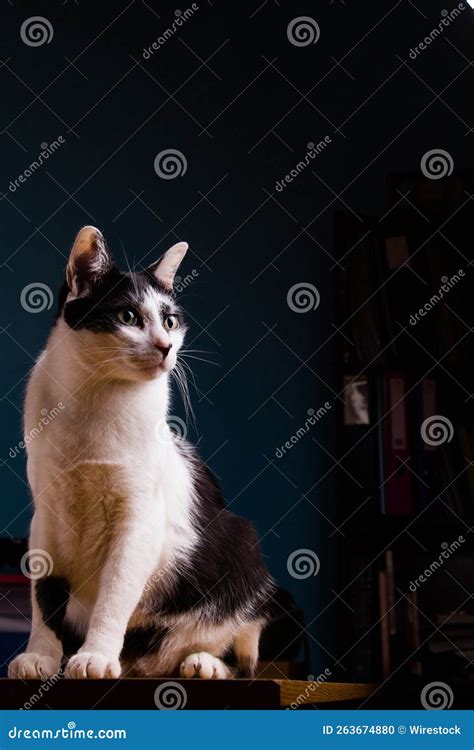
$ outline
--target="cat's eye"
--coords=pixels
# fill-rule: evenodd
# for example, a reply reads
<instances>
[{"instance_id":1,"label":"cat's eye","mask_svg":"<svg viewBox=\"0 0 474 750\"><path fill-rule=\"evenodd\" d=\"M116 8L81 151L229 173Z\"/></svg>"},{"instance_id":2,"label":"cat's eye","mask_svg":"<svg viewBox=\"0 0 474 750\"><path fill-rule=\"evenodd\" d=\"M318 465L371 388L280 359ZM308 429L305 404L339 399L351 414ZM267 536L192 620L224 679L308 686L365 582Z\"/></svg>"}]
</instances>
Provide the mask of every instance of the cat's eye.
<instances>
[{"instance_id":1,"label":"cat's eye","mask_svg":"<svg viewBox=\"0 0 474 750\"><path fill-rule=\"evenodd\" d=\"M168 330L174 330L178 328L179 324L177 316L173 315L169 315L164 318L164 327Z\"/></svg>"},{"instance_id":2,"label":"cat's eye","mask_svg":"<svg viewBox=\"0 0 474 750\"><path fill-rule=\"evenodd\" d=\"M137 314L133 311L128 309L124 309L119 311L117 315L118 319L124 324L129 326L133 326L137 325L138 319Z\"/></svg>"}]
</instances>

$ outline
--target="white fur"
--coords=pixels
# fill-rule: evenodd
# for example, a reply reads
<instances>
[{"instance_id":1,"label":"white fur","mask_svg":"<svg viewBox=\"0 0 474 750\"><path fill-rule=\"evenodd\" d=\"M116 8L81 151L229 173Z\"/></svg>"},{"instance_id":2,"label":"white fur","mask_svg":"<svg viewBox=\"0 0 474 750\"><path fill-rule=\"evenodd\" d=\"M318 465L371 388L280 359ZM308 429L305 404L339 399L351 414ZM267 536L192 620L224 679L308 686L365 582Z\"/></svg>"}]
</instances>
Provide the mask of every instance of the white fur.
<instances>
[{"instance_id":1,"label":"white fur","mask_svg":"<svg viewBox=\"0 0 474 750\"><path fill-rule=\"evenodd\" d=\"M190 654L180 665L180 673L181 677L188 678L198 677L202 679L224 679L231 674L229 668L219 659L206 652Z\"/></svg>"},{"instance_id":2,"label":"white fur","mask_svg":"<svg viewBox=\"0 0 474 750\"><path fill-rule=\"evenodd\" d=\"M46 550L54 562L53 575L64 576L72 587L65 618L86 638L83 647L69 661L66 674L70 677L119 677L122 668L142 674L170 674L184 661L186 676L192 669L196 653L213 652L203 665L200 676L228 676L229 672L216 657L223 655L236 638L245 639L248 631L254 653L261 627L246 623L245 615L217 627L207 623L197 613L168 618L161 623L171 629L159 654L143 658L138 665L120 665L119 658L127 627L150 623L150 616L140 605L148 580L159 580L161 585L172 588L174 572L186 559L196 543L192 522L193 497L192 470L173 440L161 438L155 427L166 419L169 403L169 374L184 336L180 331L165 331L159 312L164 300L159 292L149 292L141 311L148 320L144 330L126 326L117 334L97 334L85 329L71 331L61 317L34 369L28 385L25 406L25 430L28 434L39 422L43 409L52 410L60 401L65 407L29 445L27 470L35 506L29 547ZM33 595L33 624L27 652L10 663L9 675L27 678L50 676L60 667L63 646L44 623ZM158 340L164 345L174 344L168 356L151 375L140 370L141 357L147 363L151 345ZM175 253L164 268L167 278L177 268ZM87 252L80 236L73 252ZM93 228L86 227L88 237L94 237Z\"/></svg>"}]
</instances>

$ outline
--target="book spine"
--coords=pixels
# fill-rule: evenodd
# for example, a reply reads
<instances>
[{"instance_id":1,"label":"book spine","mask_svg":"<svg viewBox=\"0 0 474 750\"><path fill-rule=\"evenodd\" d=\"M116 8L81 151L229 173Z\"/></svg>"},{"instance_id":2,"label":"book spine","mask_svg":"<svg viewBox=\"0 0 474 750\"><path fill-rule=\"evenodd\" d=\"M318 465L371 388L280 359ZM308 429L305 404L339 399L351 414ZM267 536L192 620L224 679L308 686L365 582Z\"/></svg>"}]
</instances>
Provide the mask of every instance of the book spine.
<instances>
[{"instance_id":1,"label":"book spine","mask_svg":"<svg viewBox=\"0 0 474 750\"><path fill-rule=\"evenodd\" d=\"M387 409L387 416L385 422L385 479L386 505L387 513L397 515L407 515L413 513L412 484L412 478L408 466L410 459L410 450L407 423L407 413L405 397L406 387L405 374L396 372L386 372L385 377L385 386Z\"/></svg>"},{"instance_id":2,"label":"book spine","mask_svg":"<svg viewBox=\"0 0 474 750\"><path fill-rule=\"evenodd\" d=\"M381 657L382 671L382 675L385 680L390 676L390 638L388 612L387 577L385 571L378 571L379 606L380 614Z\"/></svg>"}]
</instances>

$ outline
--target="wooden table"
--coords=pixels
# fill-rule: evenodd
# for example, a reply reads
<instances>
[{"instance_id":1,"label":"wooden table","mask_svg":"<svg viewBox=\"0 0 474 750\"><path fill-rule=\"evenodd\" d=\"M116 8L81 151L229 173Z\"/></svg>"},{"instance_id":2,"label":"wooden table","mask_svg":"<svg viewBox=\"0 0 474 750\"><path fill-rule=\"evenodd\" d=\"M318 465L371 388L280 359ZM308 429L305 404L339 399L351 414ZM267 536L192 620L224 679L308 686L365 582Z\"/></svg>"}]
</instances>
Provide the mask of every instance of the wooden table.
<instances>
[{"instance_id":1,"label":"wooden table","mask_svg":"<svg viewBox=\"0 0 474 750\"><path fill-rule=\"evenodd\" d=\"M293 680L259 679L253 680L238 679L232 680L163 679L126 679L118 680L71 680L59 679L54 683L37 680L16 680L0 679L0 709L110 709L114 710L133 709L181 708L190 709L280 709L323 705L327 707L355 707L369 697L376 686L356 683L322 683Z\"/></svg>"}]
</instances>

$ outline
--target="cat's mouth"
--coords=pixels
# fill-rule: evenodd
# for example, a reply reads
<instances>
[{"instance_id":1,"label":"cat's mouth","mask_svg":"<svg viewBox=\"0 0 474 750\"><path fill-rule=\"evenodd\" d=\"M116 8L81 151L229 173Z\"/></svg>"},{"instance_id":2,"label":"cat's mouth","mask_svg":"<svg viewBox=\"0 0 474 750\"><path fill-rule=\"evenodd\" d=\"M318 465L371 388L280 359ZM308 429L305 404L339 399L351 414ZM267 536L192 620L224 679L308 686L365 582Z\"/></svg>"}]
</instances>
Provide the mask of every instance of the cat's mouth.
<instances>
[{"instance_id":1,"label":"cat's mouth","mask_svg":"<svg viewBox=\"0 0 474 750\"><path fill-rule=\"evenodd\" d=\"M169 371L172 367L171 362L169 362L164 358L160 360L146 361L139 362L135 361L133 365L134 370L138 371L145 379L152 379L157 377L163 373Z\"/></svg>"}]
</instances>

